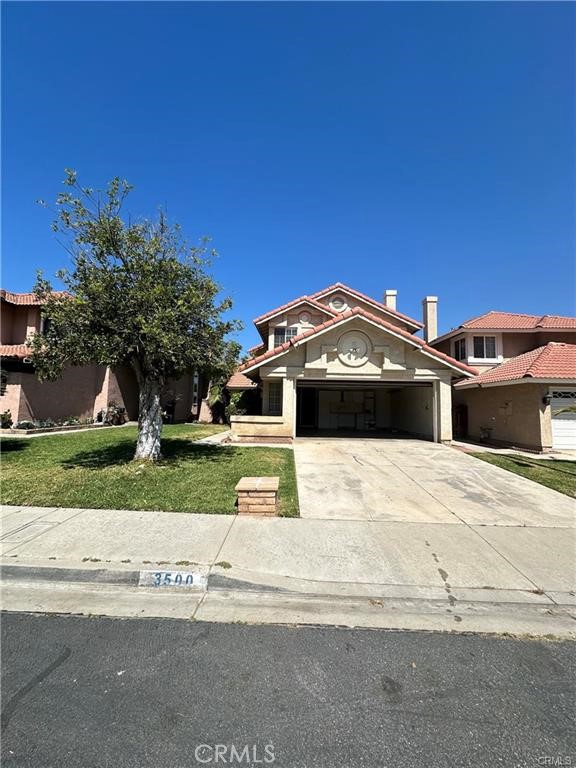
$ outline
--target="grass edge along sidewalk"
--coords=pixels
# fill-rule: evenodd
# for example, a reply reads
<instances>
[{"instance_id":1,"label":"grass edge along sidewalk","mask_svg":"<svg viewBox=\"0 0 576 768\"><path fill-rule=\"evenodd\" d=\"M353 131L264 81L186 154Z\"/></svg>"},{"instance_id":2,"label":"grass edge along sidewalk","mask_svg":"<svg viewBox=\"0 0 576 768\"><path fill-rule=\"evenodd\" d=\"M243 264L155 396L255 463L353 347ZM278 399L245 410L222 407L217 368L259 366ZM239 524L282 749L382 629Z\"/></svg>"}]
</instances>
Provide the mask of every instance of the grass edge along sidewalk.
<instances>
[{"instance_id":1,"label":"grass edge along sidewalk","mask_svg":"<svg viewBox=\"0 0 576 768\"><path fill-rule=\"evenodd\" d=\"M163 460L155 464L132 461L137 427L50 435L40 438L2 437L2 477L1 502L8 505L146 510L219 514L235 514L235 485L243 475L280 475L279 503L281 516L294 517L299 515L293 451L275 447L244 447L198 443L200 439L222 431L227 427L212 425L179 424L165 426L163 430Z\"/></svg>"}]
</instances>

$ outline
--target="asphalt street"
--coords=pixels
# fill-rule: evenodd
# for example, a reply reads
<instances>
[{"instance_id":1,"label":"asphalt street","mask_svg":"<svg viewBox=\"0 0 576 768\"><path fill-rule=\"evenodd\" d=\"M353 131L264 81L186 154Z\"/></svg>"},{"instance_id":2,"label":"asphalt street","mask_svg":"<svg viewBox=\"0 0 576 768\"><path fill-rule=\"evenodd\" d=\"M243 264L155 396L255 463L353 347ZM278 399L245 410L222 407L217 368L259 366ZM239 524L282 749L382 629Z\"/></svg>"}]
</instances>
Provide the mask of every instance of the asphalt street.
<instances>
[{"instance_id":1,"label":"asphalt street","mask_svg":"<svg viewBox=\"0 0 576 768\"><path fill-rule=\"evenodd\" d=\"M2 768L195 768L199 766L249 765L282 768L409 768L576 766L576 737L574 732L576 643L436 633L214 624L176 620L91 618L49 615L4 614L2 618Z\"/></svg>"}]
</instances>

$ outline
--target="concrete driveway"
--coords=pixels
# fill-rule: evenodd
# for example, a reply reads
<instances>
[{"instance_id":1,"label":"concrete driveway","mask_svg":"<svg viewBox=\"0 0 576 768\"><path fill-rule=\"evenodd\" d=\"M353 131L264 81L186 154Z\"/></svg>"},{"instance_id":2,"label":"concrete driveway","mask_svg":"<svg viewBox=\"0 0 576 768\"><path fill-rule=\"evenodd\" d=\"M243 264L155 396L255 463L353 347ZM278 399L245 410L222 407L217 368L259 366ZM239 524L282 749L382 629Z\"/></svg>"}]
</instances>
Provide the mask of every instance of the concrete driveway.
<instances>
[{"instance_id":1,"label":"concrete driveway","mask_svg":"<svg viewBox=\"0 0 576 768\"><path fill-rule=\"evenodd\" d=\"M490 465L451 447L424 441L405 439L325 439L299 438L294 444L301 517L315 519L385 521L411 523L434 523L482 526L520 526L558 528L574 527L576 504L573 499L500 468Z\"/></svg>"}]
</instances>

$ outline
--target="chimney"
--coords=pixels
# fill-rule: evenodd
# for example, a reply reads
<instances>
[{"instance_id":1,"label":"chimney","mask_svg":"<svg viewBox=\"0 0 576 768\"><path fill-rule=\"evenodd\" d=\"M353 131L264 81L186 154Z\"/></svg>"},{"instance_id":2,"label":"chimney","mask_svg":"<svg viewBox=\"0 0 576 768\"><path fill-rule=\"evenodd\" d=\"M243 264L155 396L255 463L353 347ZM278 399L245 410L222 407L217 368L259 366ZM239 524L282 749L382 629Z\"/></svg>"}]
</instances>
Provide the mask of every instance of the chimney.
<instances>
[{"instance_id":1,"label":"chimney","mask_svg":"<svg viewBox=\"0 0 576 768\"><path fill-rule=\"evenodd\" d=\"M437 310L438 296L426 296L422 301L423 309L424 335L425 342L433 341L438 336L437 327Z\"/></svg>"},{"instance_id":2,"label":"chimney","mask_svg":"<svg viewBox=\"0 0 576 768\"><path fill-rule=\"evenodd\" d=\"M383 302L385 306L392 310L396 310L397 290L387 289L384 293L384 298Z\"/></svg>"}]
</instances>

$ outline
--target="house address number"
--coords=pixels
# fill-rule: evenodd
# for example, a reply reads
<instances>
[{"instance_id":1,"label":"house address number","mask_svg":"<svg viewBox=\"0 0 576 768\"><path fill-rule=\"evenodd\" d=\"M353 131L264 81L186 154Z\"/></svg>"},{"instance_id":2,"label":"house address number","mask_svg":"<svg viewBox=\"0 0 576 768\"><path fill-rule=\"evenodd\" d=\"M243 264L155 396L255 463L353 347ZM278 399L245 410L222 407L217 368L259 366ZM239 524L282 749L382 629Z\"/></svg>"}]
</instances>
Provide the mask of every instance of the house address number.
<instances>
[{"instance_id":1,"label":"house address number","mask_svg":"<svg viewBox=\"0 0 576 768\"><path fill-rule=\"evenodd\" d=\"M207 589L207 574L197 571L169 570L146 570L139 573L139 586L161 588Z\"/></svg>"}]
</instances>

